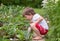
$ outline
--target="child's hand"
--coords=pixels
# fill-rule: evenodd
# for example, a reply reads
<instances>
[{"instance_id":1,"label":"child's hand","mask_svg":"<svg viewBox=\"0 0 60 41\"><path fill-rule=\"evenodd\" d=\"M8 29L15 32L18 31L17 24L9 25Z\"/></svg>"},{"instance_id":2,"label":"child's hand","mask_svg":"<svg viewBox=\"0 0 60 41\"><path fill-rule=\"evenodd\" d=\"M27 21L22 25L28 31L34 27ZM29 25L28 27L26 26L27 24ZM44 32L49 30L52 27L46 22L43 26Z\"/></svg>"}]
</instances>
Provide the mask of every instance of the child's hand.
<instances>
[{"instance_id":1,"label":"child's hand","mask_svg":"<svg viewBox=\"0 0 60 41\"><path fill-rule=\"evenodd\" d=\"M30 23L31 28L33 25L34 27L36 23Z\"/></svg>"}]
</instances>

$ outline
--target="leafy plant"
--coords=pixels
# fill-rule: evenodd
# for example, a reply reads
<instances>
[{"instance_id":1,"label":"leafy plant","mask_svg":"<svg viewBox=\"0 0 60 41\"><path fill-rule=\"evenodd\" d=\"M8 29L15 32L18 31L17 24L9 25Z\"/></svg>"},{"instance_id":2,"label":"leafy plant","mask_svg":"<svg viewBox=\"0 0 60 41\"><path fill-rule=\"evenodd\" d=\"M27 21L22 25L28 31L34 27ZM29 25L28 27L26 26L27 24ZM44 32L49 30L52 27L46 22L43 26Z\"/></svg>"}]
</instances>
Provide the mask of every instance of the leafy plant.
<instances>
[{"instance_id":1,"label":"leafy plant","mask_svg":"<svg viewBox=\"0 0 60 41\"><path fill-rule=\"evenodd\" d=\"M55 0L51 1L53 0L48 0L48 3L46 4L45 13L47 13L49 17L50 23L50 28L48 34L47 38L48 36L48 41L60 41L60 7L59 3L60 5L60 0L58 0L58 2L53 1Z\"/></svg>"},{"instance_id":2,"label":"leafy plant","mask_svg":"<svg viewBox=\"0 0 60 41\"><path fill-rule=\"evenodd\" d=\"M19 5L15 6L13 5L13 6L10 5L10 6L5 6L5 5L1 4L1 6L0 6L0 21L2 21L3 22L3 25L0 27L0 33L2 34L0 36L2 38L2 41L5 41L6 40L6 41L9 40L11 37L13 40L15 38L19 40L23 41L23 40L27 40L25 39L25 35L27 32L26 31L27 26L29 26L28 21L25 20L25 18L22 17L22 10L24 7L18 6ZM1 22L0 24L2 24ZM26 32L26 33L25 33Z\"/></svg>"}]
</instances>

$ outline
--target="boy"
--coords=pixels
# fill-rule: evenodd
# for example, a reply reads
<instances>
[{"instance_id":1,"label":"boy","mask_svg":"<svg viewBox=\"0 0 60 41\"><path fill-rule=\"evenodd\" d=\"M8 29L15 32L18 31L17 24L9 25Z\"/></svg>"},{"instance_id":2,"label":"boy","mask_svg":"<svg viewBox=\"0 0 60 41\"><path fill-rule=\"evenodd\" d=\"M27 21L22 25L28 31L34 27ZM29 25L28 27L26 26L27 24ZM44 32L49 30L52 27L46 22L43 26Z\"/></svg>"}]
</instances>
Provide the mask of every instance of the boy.
<instances>
[{"instance_id":1,"label":"boy","mask_svg":"<svg viewBox=\"0 0 60 41\"><path fill-rule=\"evenodd\" d=\"M36 39L42 39L42 35L45 35L48 31L48 26L44 18L38 14L36 14L32 8L26 7L23 12L23 16L28 20L30 21L30 25L31 29L35 32L37 36L33 38Z\"/></svg>"}]
</instances>

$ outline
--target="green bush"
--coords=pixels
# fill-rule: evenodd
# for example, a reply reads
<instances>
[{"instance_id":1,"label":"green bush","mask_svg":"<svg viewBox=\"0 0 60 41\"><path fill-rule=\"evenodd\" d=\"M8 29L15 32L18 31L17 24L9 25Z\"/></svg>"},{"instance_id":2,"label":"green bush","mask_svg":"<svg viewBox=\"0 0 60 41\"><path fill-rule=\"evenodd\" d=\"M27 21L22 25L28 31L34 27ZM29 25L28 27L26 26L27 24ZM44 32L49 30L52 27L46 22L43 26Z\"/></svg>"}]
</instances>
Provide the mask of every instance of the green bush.
<instances>
[{"instance_id":1,"label":"green bush","mask_svg":"<svg viewBox=\"0 0 60 41\"><path fill-rule=\"evenodd\" d=\"M39 7L40 9L42 0L37 0L39 1L35 0L0 0L0 3L2 3L6 5L16 5L25 6L36 7L36 8Z\"/></svg>"},{"instance_id":2,"label":"green bush","mask_svg":"<svg viewBox=\"0 0 60 41\"><path fill-rule=\"evenodd\" d=\"M25 40L26 40L27 35L26 37L27 30L26 32L27 26L29 26L28 21L24 20L26 19L22 17L22 9L25 8L17 5L17 6L12 5L14 6L6 6L2 4L1 3L0 10L0 24L4 24L0 27L0 40L2 37L2 41L4 40L5 41L6 40L7 41L11 38L15 39L13 38L15 38L22 41Z\"/></svg>"},{"instance_id":3,"label":"green bush","mask_svg":"<svg viewBox=\"0 0 60 41\"><path fill-rule=\"evenodd\" d=\"M48 39L47 41L60 41L60 0L57 1L59 2L51 1L53 0L48 0L48 3L46 4L45 13L47 13L49 17L48 17L50 21L50 28L48 33L48 37L47 35Z\"/></svg>"}]
</instances>

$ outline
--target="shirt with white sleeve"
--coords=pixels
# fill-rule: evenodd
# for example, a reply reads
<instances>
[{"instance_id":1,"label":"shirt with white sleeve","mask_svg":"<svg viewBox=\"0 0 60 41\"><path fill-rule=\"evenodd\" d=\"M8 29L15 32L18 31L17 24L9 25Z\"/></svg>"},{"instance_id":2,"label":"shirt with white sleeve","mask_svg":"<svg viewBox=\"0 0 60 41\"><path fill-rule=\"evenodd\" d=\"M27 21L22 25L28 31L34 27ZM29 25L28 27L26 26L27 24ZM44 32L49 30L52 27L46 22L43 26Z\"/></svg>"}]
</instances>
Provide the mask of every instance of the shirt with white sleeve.
<instances>
[{"instance_id":1,"label":"shirt with white sleeve","mask_svg":"<svg viewBox=\"0 0 60 41\"><path fill-rule=\"evenodd\" d=\"M44 18L39 24L44 28L48 30L48 25L46 21L45 20ZM32 19L33 22L37 21L37 18L38 20L41 16L39 14L35 14Z\"/></svg>"}]
</instances>

